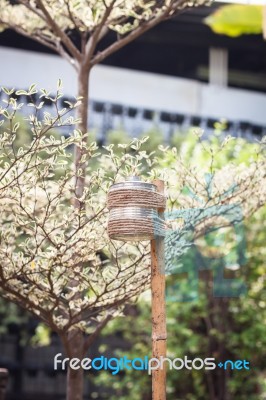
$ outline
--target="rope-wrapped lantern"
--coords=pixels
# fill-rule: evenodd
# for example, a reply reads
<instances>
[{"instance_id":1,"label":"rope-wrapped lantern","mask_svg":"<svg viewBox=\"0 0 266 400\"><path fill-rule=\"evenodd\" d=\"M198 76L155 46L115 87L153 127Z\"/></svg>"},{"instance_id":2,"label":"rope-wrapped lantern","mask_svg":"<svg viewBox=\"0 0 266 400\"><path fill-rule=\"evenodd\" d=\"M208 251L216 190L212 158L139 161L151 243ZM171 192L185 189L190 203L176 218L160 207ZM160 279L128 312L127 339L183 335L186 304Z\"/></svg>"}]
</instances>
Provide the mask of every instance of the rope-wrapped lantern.
<instances>
[{"instance_id":1,"label":"rope-wrapped lantern","mask_svg":"<svg viewBox=\"0 0 266 400\"><path fill-rule=\"evenodd\" d=\"M129 178L124 182L115 184L111 186L108 195L108 207L110 211L108 225L108 234L111 239L126 241L134 241L151 240L156 237L164 235L164 222L158 217L158 209L165 208L166 199L163 195L157 192L156 185L141 181L139 177L134 176Z\"/></svg>"},{"instance_id":2,"label":"rope-wrapped lantern","mask_svg":"<svg viewBox=\"0 0 266 400\"><path fill-rule=\"evenodd\" d=\"M108 225L108 234L111 239L126 241L134 241L151 240L151 280L152 314L152 354L153 358L166 357L166 341L167 337L165 307L165 284L164 261L164 241L165 231L163 213L166 203L166 199L163 194L164 190L164 181L154 181L155 184L142 182L138 177L134 176L129 178L124 182L115 184L111 186L108 194L108 207L110 211ZM152 400L166 399L166 370L164 365L162 369L153 369L152 374Z\"/></svg>"}]
</instances>

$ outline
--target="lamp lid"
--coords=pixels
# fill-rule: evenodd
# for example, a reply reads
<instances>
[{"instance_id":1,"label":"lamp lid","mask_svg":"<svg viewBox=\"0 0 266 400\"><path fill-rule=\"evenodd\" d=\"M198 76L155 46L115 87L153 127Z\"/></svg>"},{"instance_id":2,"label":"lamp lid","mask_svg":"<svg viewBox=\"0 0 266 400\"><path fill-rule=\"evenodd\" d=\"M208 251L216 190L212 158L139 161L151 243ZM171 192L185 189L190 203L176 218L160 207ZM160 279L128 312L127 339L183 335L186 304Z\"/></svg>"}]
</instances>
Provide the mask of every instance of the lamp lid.
<instances>
[{"instance_id":1,"label":"lamp lid","mask_svg":"<svg viewBox=\"0 0 266 400\"><path fill-rule=\"evenodd\" d=\"M129 176L129 178L128 176L124 182L122 182L114 184L111 186L109 191L111 191L119 189L143 189L155 192L157 191L157 186L151 183L141 181L141 179L137 176Z\"/></svg>"}]
</instances>

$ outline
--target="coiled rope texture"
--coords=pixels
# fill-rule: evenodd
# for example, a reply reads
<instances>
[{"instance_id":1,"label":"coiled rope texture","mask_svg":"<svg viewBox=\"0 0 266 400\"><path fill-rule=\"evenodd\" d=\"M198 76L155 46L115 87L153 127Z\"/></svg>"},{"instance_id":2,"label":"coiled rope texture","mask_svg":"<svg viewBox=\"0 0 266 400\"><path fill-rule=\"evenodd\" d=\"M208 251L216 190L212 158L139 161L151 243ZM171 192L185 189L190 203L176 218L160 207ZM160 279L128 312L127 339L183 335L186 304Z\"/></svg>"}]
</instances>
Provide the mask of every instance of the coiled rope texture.
<instances>
[{"instance_id":1,"label":"coiled rope texture","mask_svg":"<svg viewBox=\"0 0 266 400\"><path fill-rule=\"evenodd\" d=\"M164 226L164 220L158 216L158 208L165 208L166 202L165 196L159 193L143 189L134 189L122 188L116 190L110 191L108 195L107 207L111 210L108 223L108 233L109 237L114 239L119 238L125 238L123 240L149 240L159 236L164 236L165 227ZM142 213L141 209L144 209Z\"/></svg>"}]
</instances>

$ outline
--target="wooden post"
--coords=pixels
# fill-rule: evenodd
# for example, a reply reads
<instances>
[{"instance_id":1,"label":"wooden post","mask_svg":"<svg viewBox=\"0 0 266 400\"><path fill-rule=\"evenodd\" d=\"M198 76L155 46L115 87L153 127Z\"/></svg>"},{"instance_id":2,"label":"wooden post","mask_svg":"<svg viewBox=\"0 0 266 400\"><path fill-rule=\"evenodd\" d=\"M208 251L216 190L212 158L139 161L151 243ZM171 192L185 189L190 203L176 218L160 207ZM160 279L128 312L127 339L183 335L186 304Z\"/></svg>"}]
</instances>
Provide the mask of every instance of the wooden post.
<instances>
[{"instance_id":1,"label":"wooden post","mask_svg":"<svg viewBox=\"0 0 266 400\"><path fill-rule=\"evenodd\" d=\"M5 398L7 388L8 380L8 370L3 368L0 368L0 400L4 400Z\"/></svg>"},{"instance_id":2,"label":"wooden post","mask_svg":"<svg viewBox=\"0 0 266 400\"><path fill-rule=\"evenodd\" d=\"M165 300L165 282L164 259L164 238L160 238L151 241L151 281L152 303L152 357L160 360L160 357L166 357L166 344L167 338L166 323ZM163 369L154 369L152 372L152 400L166 400L166 373L165 362ZM160 180L152 181L157 187L158 192L164 194L164 182ZM159 214L160 218L163 218L164 209L159 209Z\"/></svg>"}]
</instances>

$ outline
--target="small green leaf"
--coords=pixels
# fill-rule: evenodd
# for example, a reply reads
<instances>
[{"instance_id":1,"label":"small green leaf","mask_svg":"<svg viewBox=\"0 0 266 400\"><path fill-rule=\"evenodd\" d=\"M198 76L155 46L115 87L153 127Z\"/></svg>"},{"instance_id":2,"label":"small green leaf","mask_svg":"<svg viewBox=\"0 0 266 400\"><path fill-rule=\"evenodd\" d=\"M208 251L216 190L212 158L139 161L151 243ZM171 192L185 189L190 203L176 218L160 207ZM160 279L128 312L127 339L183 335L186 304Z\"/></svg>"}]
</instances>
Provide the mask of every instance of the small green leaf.
<instances>
[{"instance_id":1,"label":"small green leaf","mask_svg":"<svg viewBox=\"0 0 266 400\"><path fill-rule=\"evenodd\" d=\"M36 84L32 84L29 89L28 94L29 95L31 95L37 93Z\"/></svg>"},{"instance_id":2,"label":"small green leaf","mask_svg":"<svg viewBox=\"0 0 266 400\"><path fill-rule=\"evenodd\" d=\"M13 94L14 92L14 88L10 89L3 87L2 86L2 90L9 96Z\"/></svg>"},{"instance_id":3,"label":"small green leaf","mask_svg":"<svg viewBox=\"0 0 266 400\"><path fill-rule=\"evenodd\" d=\"M14 93L17 95L28 95L28 92L24 90L18 90Z\"/></svg>"},{"instance_id":4,"label":"small green leaf","mask_svg":"<svg viewBox=\"0 0 266 400\"><path fill-rule=\"evenodd\" d=\"M18 121L16 124L15 122L15 126L14 124L12 131L14 133L16 133L16 132L20 125Z\"/></svg>"},{"instance_id":5,"label":"small green leaf","mask_svg":"<svg viewBox=\"0 0 266 400\"><path fill-rule=\"evenodd\" d=\"M57 89L61 89L63 84L62 85L62 80L60 79L58 79L57 84Z\"/></svg>"}]
</instances>

